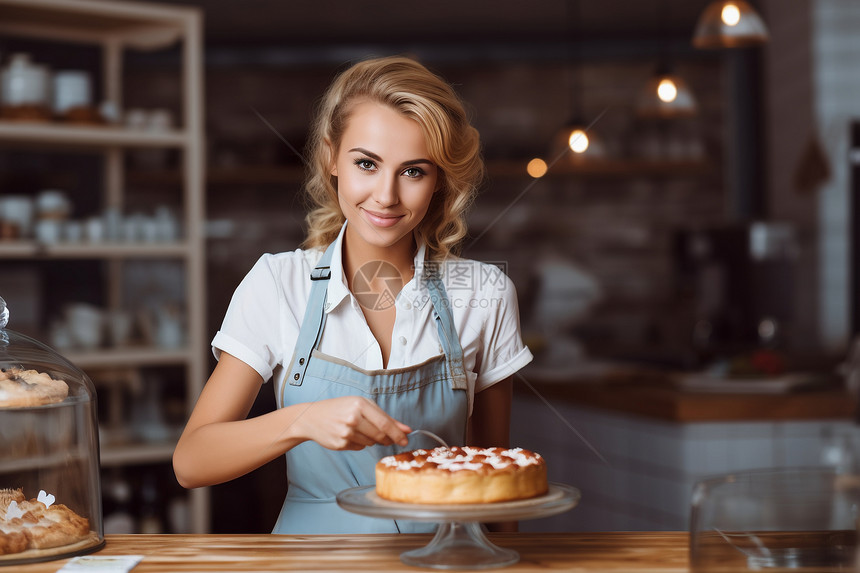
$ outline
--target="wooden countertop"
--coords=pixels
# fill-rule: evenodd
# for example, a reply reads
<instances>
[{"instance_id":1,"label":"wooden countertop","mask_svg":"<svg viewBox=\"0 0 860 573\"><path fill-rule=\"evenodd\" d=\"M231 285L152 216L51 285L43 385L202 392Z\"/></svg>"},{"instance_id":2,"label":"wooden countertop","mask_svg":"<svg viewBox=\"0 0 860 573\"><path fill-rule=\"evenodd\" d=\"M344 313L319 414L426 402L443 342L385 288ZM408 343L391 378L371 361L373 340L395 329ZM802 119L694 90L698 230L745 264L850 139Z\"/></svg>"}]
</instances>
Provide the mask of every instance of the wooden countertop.
<instances>
[{"instance_id":1,"label":"wooden countertop","mask_svg":"<svg viewBox=\"0 0 860 573\"><path fill-rule=\"evenodd\" d=\"M432 571L404 565L399 558L400 553L426 545L431 539L430 535L404 534L375 534L371 535L323 535L315 536L255 535L107 535L106 547L94 555L144 554L144 558L131 573L163 573L231 571L281 572L290 570ZM564 570L577 572L676 573L688 571L688 534L684 532L608 532L601 533L492 533L487 536L499 546L516 550L520 555L520 562L498 571ZM16 573L55 573L67 560L13 567Z\"/></svg>"}]
</instances>

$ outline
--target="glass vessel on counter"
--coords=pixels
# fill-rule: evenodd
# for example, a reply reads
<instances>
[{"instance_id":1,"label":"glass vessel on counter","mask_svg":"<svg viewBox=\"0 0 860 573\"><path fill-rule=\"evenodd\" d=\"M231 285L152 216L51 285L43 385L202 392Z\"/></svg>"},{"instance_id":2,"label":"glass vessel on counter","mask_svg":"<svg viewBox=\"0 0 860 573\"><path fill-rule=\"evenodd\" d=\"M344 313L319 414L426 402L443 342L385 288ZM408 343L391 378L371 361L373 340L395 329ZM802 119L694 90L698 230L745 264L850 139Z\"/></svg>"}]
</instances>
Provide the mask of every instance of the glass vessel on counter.
<instances>
[{"instance_id":1,"label":"glass vessel on counter","mask_svg":"<svg viewBox=\"0 0 860 573\"><path fill-rule=\"evenodd\" d=\"M729 573L764 570L778 571L787 570L821 573L857 571L857 534L858 476L823 467L778 468L741 471L699 481L693 490L690 529L690 570L694 573Z\"/></svg>"},{"instance_id":2,"label":"glass vessel on counter","mask_svg":"<svg viewBox=\"0 0 860 573\"><path fill-rule=\"evenodd\" d=\"M96 396L93 385L87 375L47 346L33 339L5 328L10 314L4 301L0 297L0 566L45 561L93 552L104 545L102 517Z\"/></svg>"}]
</instances>

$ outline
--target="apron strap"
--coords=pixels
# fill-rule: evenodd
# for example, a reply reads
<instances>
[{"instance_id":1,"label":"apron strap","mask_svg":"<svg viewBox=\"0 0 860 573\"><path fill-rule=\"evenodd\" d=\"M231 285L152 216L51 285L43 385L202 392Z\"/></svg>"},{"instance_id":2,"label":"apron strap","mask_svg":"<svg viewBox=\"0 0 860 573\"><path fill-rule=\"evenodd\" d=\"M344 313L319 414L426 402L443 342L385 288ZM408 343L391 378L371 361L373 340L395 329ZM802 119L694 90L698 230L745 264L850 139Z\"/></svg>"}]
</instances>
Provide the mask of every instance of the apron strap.
<instances>
[{"instance_id":1,"label":"apron strap","mask_svg":"<svg viewBox=\"0 0 860 573\"><path fill-rule=\"evenodd\" d=\"M443 283L437 272L431 271L427 275L427 285L433 307L433 314L436 321L440 339L448 364L452 381L452 388L466 390L468 386L464 365L463 350L454 324L450 301Z\"/></svg>"},{"instance_id":2,"label":"apron strap","mask_svg":"<svg viewBox=\"0 0 860 573\"><path fill-rule=\"evenodd\" d=\"M313 349L317 346L326 318L324 307L328 284L331 274L329 265L333 254L335 243L331 243L311 273L311 290L309 299L301 326L299 335L287 375L287 380L291 386L301 386Z\"/></svg>"}]
</instances>

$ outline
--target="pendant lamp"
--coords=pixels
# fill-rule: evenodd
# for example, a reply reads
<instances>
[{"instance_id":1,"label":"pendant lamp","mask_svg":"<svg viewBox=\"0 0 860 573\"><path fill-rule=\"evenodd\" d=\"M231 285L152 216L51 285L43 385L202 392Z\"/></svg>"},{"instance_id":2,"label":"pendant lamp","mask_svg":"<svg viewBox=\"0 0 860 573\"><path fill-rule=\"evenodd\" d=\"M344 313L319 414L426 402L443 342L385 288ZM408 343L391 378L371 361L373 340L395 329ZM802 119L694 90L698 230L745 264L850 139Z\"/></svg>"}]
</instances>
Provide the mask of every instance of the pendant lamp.
<instances>
[{"instance_id":1,"label":"pendant lamp","mask_svg":"<svg viewBox=\"0 0 860 573\"><path fill-rule=\"evenodd\" d=\"M578 161L590 157L599 157L605 155L605 149L583 117L581 96L582 96L582 73L581 58L578 49L574 49L577 23L581 22L581 16L579 2L575 1L568 6L568 25L571 38L570 44L569 65L570 82L569 91L571 99L572 117L563 125L554 138L553 147L555 153L565 150L573 161Z\"/></svg>"},{"instance_id":2,"label":"pendant lamp","mask_svg":"<svg viewBox=\"0 0 860 573\"><path fill-rule=\"evenodd\" d=\"M663 118L686 117L694 115L697 111L697 102L687 83L667 66L660 66L642 88L637 97L636 108L638 115L645 117L658 117Z\"/></svg>"},{"instance_id":3,"label":"pendant lamp","mask_svg":"<svg viewBox=\"0 0 860 573\"><path fill-rule=\"evenodd\" d=\"M592 127L575 115L561 127L556 136L553 147L556 153L563 151L569 155L571 161L580 161L590 158L594 159L605 157L606 151L602 141Z\"/></svg>"},{"instance_id":4,"label":"pendant lamp","mask_svg":"<svg viewBox=\"0 0 860 573\"><path fill-rule=\"evenodd\" d=\"M695 47L701 49L749 47L762 44L768 41L769 36L766 26L759 15L749 3L743 0L717 0L711 2L702 13L697 24L692 42Z\"/></svg>"}]
</instances>

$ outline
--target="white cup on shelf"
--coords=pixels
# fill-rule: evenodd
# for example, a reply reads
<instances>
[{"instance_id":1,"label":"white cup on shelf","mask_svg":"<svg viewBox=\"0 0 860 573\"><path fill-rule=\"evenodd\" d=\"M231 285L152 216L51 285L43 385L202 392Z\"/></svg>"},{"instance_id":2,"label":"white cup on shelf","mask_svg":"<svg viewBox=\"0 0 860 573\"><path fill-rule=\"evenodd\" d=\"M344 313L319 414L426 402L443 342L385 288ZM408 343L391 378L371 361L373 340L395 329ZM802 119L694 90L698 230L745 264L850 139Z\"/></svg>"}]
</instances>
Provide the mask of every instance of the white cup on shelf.
<instances>
[{"instance_id":1,"label":"white cup on shelf","mask_svg":"<svg viewBox=\"0 0 860 573\"><path fill-rule=\"evenodd\" d=\"M181 316L176 309L168 307L164 307L156 310L155 321L155 341L156 345L162 348L168 348L173 349L181 347L184 342L184 334L182 320Z\"/></svg>"},{"instance_id":2,"label":"white cup on shelf","mask_svg":"<svg viewBox=\"0 0 860 573\"><path fill-rule=\"evenodd\" d=\"M137 108L131 108L125 114L125 126L131 129L142 129L146 128L148 120L147 112L143 109Z\"/></svg>"},{"instance_id":3,"label":"white cup on shelf","mask_svg":"<svg viewBox=\"0 0 860 573\"><path fill-rule=\"evenodd\" d=\"M87 241L93 243L99 243L104 241L106 234L104 221L98 217L92 217L87 219L84 225L84 234Z\"/></svg>"},{"instance_id":4,"label":"white cup on shelf","mask_svg":"<svg viewBox=\"0 0 860 573\"><path fill-rule=\"evenodd\" d=\"M146 217L139 213L134 213L123 220L121 225L122 229L121 234L122 240L128 242L138 242L144 240L146 219Z\"/></svg>"},{"instance_id":5,"label":"white cup on shelf","mask_svg":"<svg viewBox=\"0 0 860 573\"><path fill-rule=\"evenodd\" d=\"M179 236L179 222L169 207L162 205L156 208L154 220L157 226L157 240L164 242L174 242L178 240Z\"/></svg>"},{"instance_id":6,"label":"white cup on shelf","mask_svg":"<svg viewBox=\"0 0 860 573\"><path fill-rule=\"evenodd\" d=\"M21 195L12 195L0 198L0 212L4 221L13 224L18 228L18 238L26 238L31 236L33 229L34 206L33 201L30 197Z\"/></svg>"},{"instance_id":7,"label":"white cup on shelf","mask_svg":"<svg viewBox=\"0 0 860 573\"><path fill-rule=\"evenodd\" d=\"M106 210L104 216L104 239L110 241L120 241L123 237L123 217L120 211L115 207L111 207Z\"/></svg>"},{"instance_id":8,"label":"white cup on shelf","mask_svg":"<svg viewBox=\"0 0 860 573\"><path fill-rule=\"evenodd\" d=\"M90 75L86 71L78 70L61 70L54 73L53 81L53 108L55 114L62 115L72 109L92 106Z\"/></svg>"},{"instance_id":9,"label":"white cup on shelf","mask_svg":"<svg viewBox=\"0 0 860 573\"><path fill-rule=\"evenodd\" d=\"M49 339L51 344L55 349L62 350L68 349L74 346L71 334L68 326L64 320L58 320L51 323L49 330Z\"/></svg>"},{"instance_id":10,"label":"white cup on shelf","mask_svg":"<svg viewBox=\"0 0 860 573\"><path fill-rule=\"evenodd\" d=\"M85 349L91 349L99 347L102 343L103 337L104 315L100 309L92 305L84 303L73 303L66 307L65 314L72 341L78 346Z\"/></svg>"},{"instance_id":11,"label":"white cup on shelf","mask_svg":"<svg viewBox=\"0 0 860 573\"><path fill-rule=\"evenodd\" d=\"M58 243L62 240L64 223L62 221L55 219L43 219L38 221L35 226L35 235L38 242L45 244L54 244Z\"/></svg>"},{"instance_id":12,"label":"white cup on shelf","mask_svg":"<svg viewBox=\"0 0 860 573\"><path fill-rule=\"evenodd\" d=\"M157 220L147 217L141 220L140 225L141 237L144 242L151 243L157 242L159 239L159 226Z\"/></svg>"},{"instance_id":13,"label":"white cup on shelf","mask_svg":"<svg viewBox=\"0 0 860 573\"><path fill-rule=\"evenodd\" d=\"M125 311L119 310L109 312L107 317L107 321L110 344L115 347L122 347L128 345L131 335L133 323L131 314Z\"/></svg>"},{"instance_id":14,"label":"white cup on shelf","mask_svg":"<svg viewBox=\"0 0 860 573\"><path fill-rule=\"evenodd\" d=\"M169 131L173 126L174 122L171 110L160 108L149 110L147 118L147 128L151 131Z\"/></svg>"},{"instance_id":15,"label":"white cup on shelf","mask_svg":"<svg viewBox=\"0 0 860 573\"><path fill-rule=\"evenodd\" d=\"M64 223L63 231L63 235L66 241L73 243L77 243L82 241L84 234L84 225L79 221L68 221Z\"/></svg>"}]
</instances>

